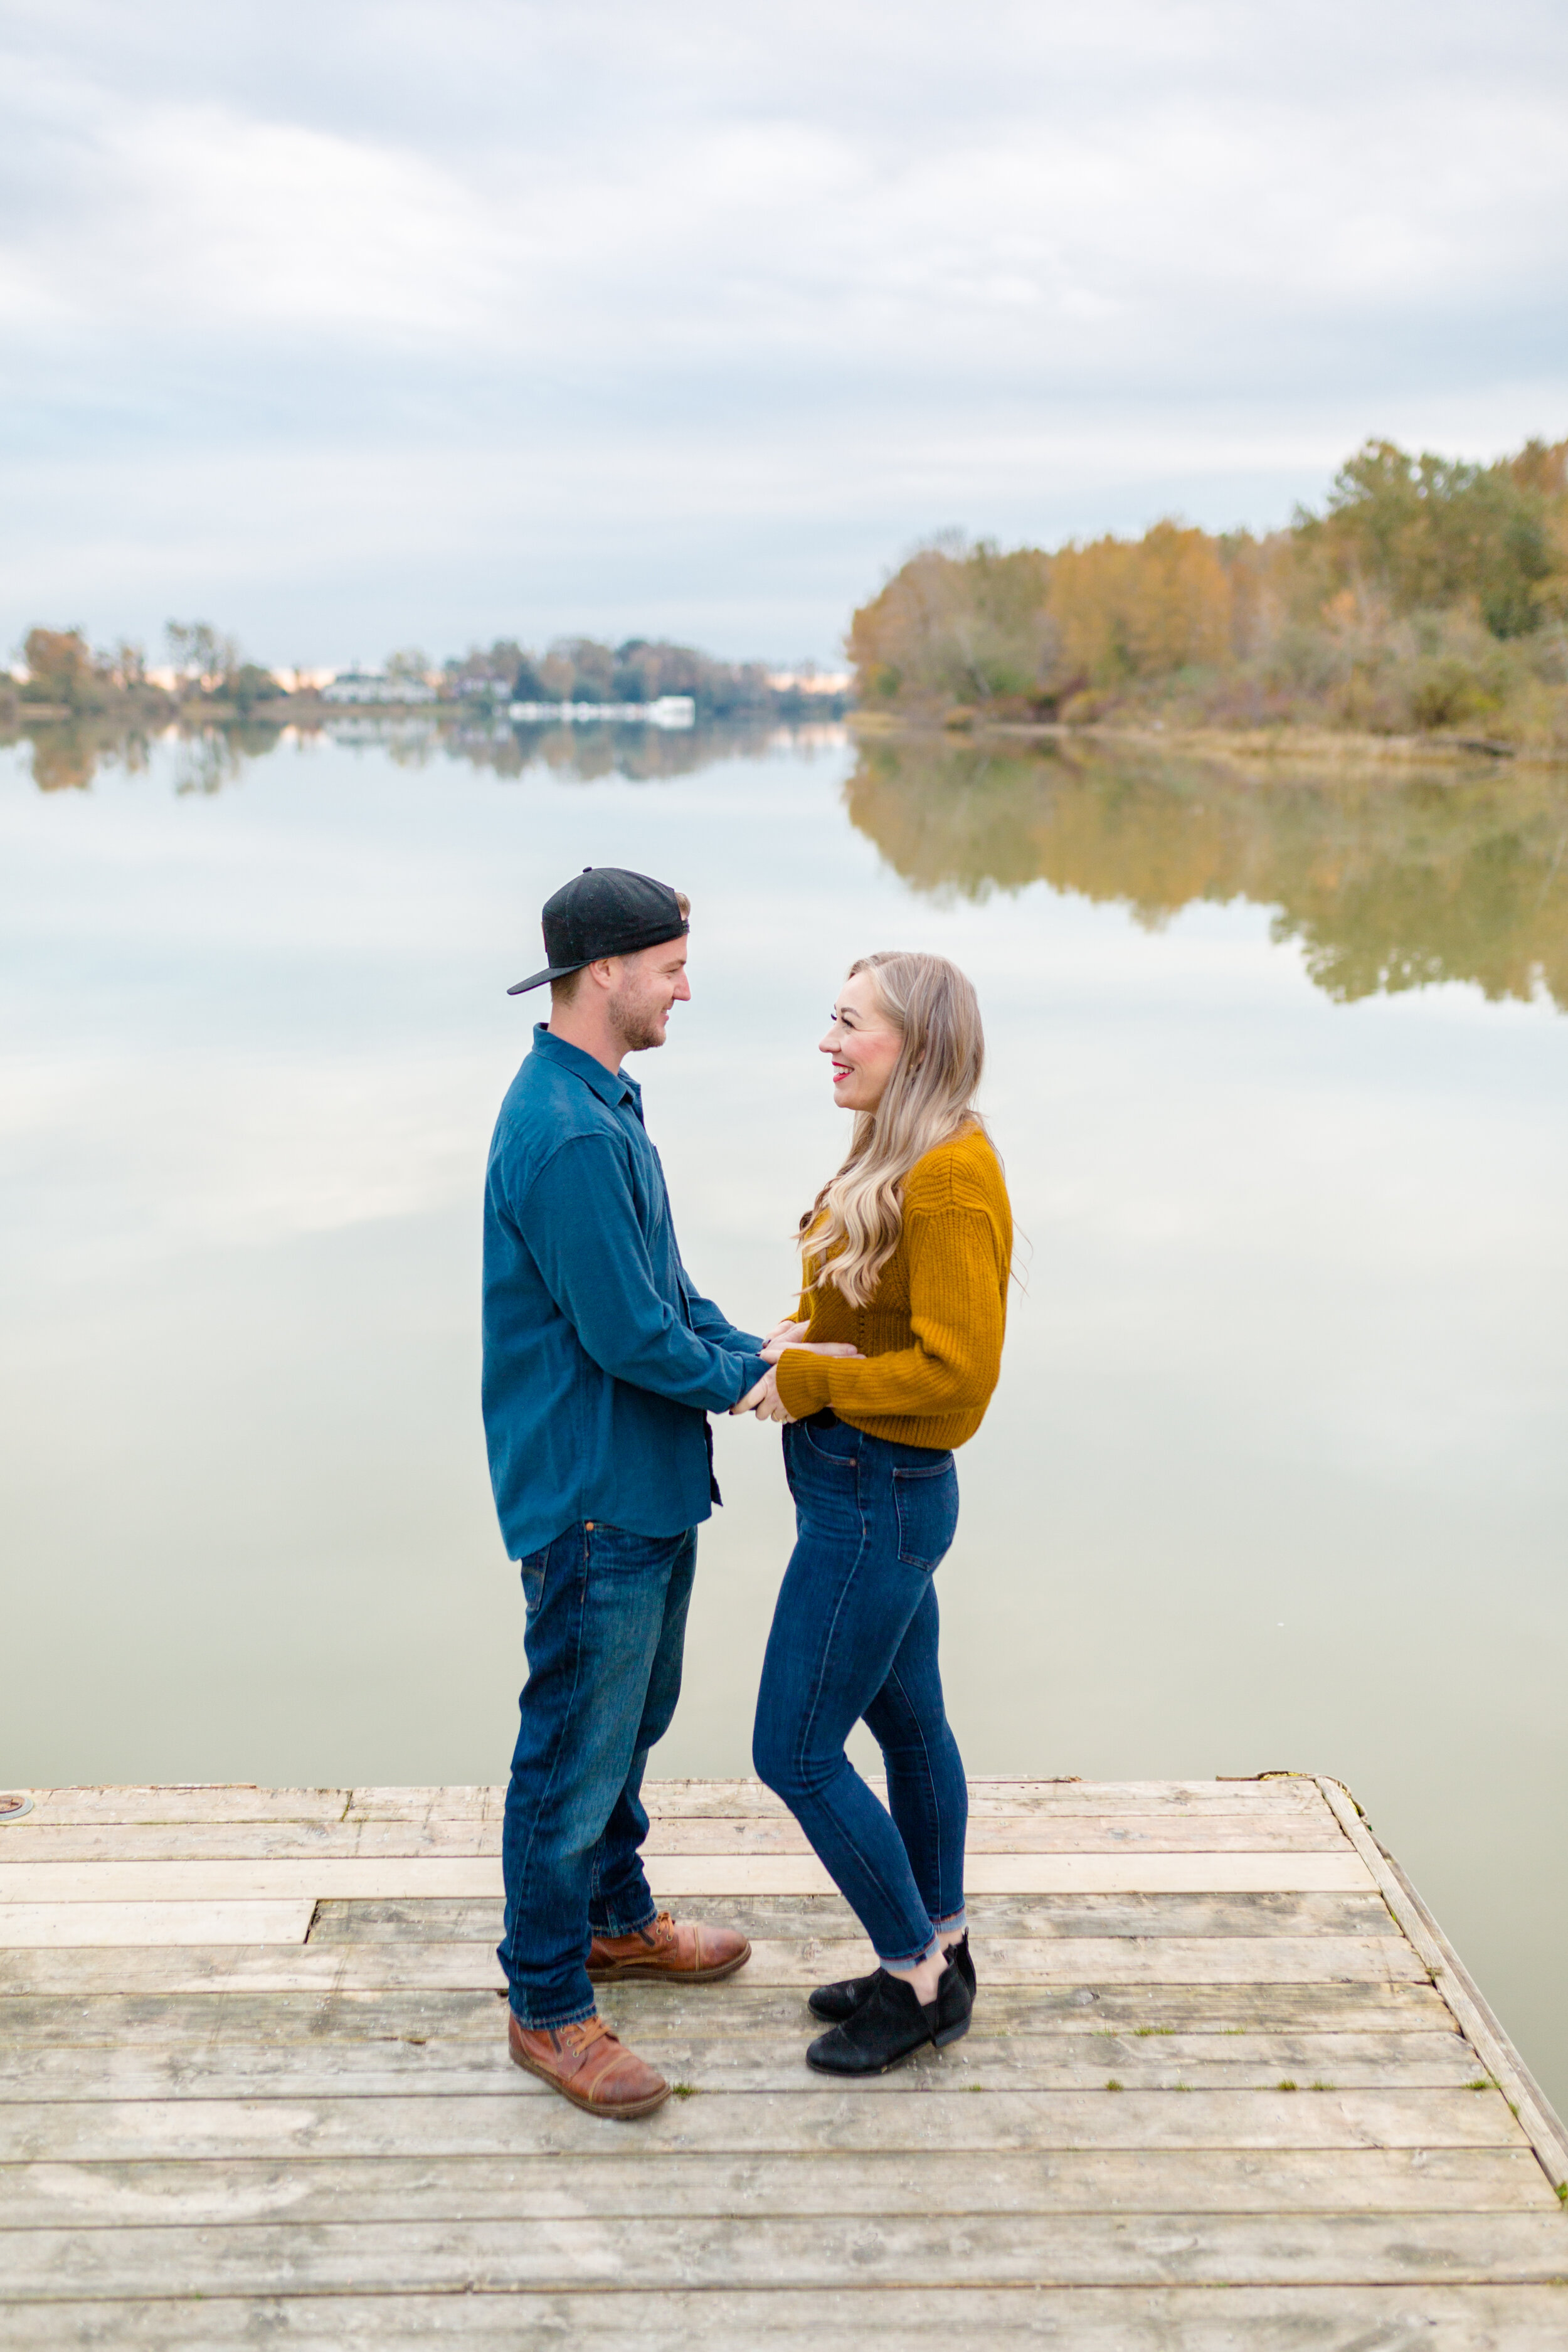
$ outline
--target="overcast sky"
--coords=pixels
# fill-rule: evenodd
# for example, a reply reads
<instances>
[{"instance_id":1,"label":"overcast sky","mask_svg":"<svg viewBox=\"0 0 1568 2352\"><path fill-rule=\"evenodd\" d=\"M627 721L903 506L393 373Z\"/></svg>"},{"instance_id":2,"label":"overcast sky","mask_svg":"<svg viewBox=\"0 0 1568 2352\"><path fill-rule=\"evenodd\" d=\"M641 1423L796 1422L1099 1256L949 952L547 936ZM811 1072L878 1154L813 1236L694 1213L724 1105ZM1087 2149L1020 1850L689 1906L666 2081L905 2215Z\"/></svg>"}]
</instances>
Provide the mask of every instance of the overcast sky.
<instances>
[{"instance_id":1,"label":"overcast sky","mask_svg":"<svg viewBox=\"0 0 1568 2352\"><path fill-rule=\"evenodd\" d=\"M1558 0L795 0L787 6L700 0L0 0L0 647L37 619L157 642L167 615L210 617L269 662L340 662L415 641L437 656L498 634L673 634L725 653L833 658L850 610L918 539L946 526L1044 544L1179 512L1210 525L1279 522L1368 432L1481 457L1568 427L1568 12Z\"/></svg>"}]
</instances>

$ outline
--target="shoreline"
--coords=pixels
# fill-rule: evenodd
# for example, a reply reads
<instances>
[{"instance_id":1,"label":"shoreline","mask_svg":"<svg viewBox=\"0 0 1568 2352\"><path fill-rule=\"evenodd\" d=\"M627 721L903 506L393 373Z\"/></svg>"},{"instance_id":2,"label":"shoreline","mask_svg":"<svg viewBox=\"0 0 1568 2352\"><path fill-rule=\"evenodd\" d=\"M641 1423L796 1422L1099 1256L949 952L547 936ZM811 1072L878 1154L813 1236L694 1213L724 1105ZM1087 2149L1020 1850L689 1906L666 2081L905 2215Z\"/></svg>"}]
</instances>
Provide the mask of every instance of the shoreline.
<instances>
[{"instance_id":1,"label":"shoreline","mask_svg":"<svg viewBox=\"0 0 1568 2352\"><path fill-rule=\"evenodd\" d=\"M153 707L128 699L78 710L62 704L17 703L8 709L0 702L0 732L19 735L39 727L97 727L122 731L238 725L268 727L280 732L291 727L318 727L340 719L420 720L450 727L483 719L540 730L562 725L634 727L659 726L662 722L643 719L605 718L563 721L559 719L511 719L505 705L484 706L472 702L340 702L290 696L286 703L271 697L246 709L235 703L211 702ZM854 713L804 702L773 709L698 713L693 727L747 724L775 725L848 724Z\"/></svg>"},{"instance_id":2,"label":"shoreline","mask_svg":"<svg viewBox=\"0 0 1568 2352\"><path fill-rule=\"evenodd\" d=\"M1262 761L1279 766L1303 764L1402 770L1430 763L1463 768L1474 773L1495 773L1516 767L1568 769L1568 750L1503 742L1484 738L1425 735L1385 736L1358 731L1287 726L1250 729L1184 728L1100 721L1073 725L1060 721L967 720L962 725L873 711L851 711L845 722L855 735L871 740L910 737L952 743L1100 744L1124 747L1163 757L1199 756L1248 766Z\"/></svg>"},{"instance_id":3,"label":"shoreline","mask_svg":"<svg viewBox=\"0 0 1568 2352\"><path fill-rule=\"evenodd\" d=\"M752 711L699 716L694 732L715 727L841 725L858 740L1001 747L1105 746L1164 759L1200 758L1242 767L1312 768L1405 773L1416 768L1436 766L1477 776L1525 769L1534 772L1568 771L1568 749L1443 734L1392 735L1285 724L1247 729L1174 727L1169 725L970 718L955 720L851 708L847 711ZM216 728L317 730L341 721L420 722L435 729L458 729L480 715L472 707L449 704L334 704L292 698L283 709L273 699L247 710L225 703L154 708L131 702L77 711L61 705L20 704L0 711L0 740L14 740L38 731L77 730L111 734L177 730L192 734ZM646 727L649 722L601 720L595 727Z\"/></svg>"}]
</instances>

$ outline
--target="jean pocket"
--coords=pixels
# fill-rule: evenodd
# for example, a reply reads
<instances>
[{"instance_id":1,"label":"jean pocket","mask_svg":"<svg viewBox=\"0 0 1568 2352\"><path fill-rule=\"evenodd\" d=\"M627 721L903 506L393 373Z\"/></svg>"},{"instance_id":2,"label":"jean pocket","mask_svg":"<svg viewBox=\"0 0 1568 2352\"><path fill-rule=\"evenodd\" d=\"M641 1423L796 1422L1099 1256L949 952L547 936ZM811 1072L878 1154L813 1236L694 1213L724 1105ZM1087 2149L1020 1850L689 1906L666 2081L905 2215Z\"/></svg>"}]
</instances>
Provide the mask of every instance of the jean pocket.
<instances>
[{"instance_id":1,"label":"jean pocket","mask_svg":"<svg viewBox=\"0 0 1568 2352\"><path fill-rule=\"evenodd\" d=\"M856 1473L858 1460L858 1433L841 1423L815 1432L807 1420L787 1425L816 1462Z\"/></svg>"},{"instance_id":2,"label":"jean pocket","mask_svg":"<svg viewBox=\"0 0 1568 2352\"><path fill-rule=\"evenodd\" d=\"M899 1559L902 1563L934 1570L952 1546L958 1520L959 1496L955 1465L950 1454L942 1462L927 1466L895 1466L891 1474L899 1540Z\"/></svg>"},{"instance_id":3,"label":"jean pocket","mask_svg":"<svg viewBox=\"0 0 1568 2352\"><path fill-rule=\"evenodd\" d=\"M537 1611L542 1599L548 1553L542 1551L524 1559L519 1563L525 1606L531 1619Z\"/></svg>"}]
</instances>

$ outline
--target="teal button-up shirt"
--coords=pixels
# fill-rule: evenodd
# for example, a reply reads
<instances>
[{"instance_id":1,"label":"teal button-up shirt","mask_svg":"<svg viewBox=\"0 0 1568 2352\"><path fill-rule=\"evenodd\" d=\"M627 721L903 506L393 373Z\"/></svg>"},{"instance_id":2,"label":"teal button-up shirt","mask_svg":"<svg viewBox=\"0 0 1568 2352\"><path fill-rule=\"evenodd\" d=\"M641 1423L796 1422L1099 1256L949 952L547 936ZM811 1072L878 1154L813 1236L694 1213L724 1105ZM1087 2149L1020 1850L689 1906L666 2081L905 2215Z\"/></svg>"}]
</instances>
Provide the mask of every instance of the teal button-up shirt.
<instances>
[{"instance_id":1,"label":"teal button-up shirt","mask_svg":"<svg viewBox=\"0 0 1568 2352\"><path fill-rule=\"evenodd\" d=\"M526 1559L578 1520L595 1519L647 1536L675 1535L710 1517L713 1496L707 1412L726 1410L766 1373L759 1338L738 1329L692 1286L679 1257L661 1164L644 1126L639 1086L540 1026L498 1117L487 1171L483 1283L483 1409L493 1493L509 1555Z\"/></svg>"}]
</instances>

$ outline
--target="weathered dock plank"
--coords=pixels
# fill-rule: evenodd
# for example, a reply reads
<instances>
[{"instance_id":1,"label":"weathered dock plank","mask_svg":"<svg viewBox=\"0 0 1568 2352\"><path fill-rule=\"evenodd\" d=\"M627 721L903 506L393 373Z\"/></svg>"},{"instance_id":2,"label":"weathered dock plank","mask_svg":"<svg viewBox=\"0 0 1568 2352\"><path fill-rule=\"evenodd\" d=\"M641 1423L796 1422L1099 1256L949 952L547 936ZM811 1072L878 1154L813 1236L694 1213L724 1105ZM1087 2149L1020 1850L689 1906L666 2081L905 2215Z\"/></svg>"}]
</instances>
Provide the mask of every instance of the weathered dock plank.
<instances>
[{"instance_id":1,"label":"weathered dock plank","mask_svg":"<svg viewBox=\"0 0 1568 2352\"><path fill-rule=\"evenodd\" d=\"M931 2289L858 2287L612 2294L526 2294L468 2288L416 2295L270 2294L251 2299L53 2302L0 2306L0 2344L8 2351L222 2352L263 2344L294 2352L352 2352L380 2346L565 2344L602 2352L698 2352L766 2343L772 2352L862 2352L868 2342L982 2352L998 2343L1062 2347L1064 2352L1561 2352L1563 2291L1558 2287L1424 2285L1416 2297L1407 2286Z\"/></svg>"},{"instance_id":2,"label":"weathered dock plank","mask_svg":"<svg viewBox=\"0 0 1568 2352\"><path fill-rule=\"evenodd\" d=\"M0 1991L151 1988L308 1990L500 1986L502 1974L489 1943L395 1945L381 1937L363 1944L285 1944L182 1948L174 1933L146 1937L146 1948L102 1948L91 1942L0 1955ZM1406 1943L1389 1937L1264 1937L973 1938L976 1962L998 1984L1268 1984L1323 1981L1422 1981L1426 1969ZM856 1938L809 1938L756 1941L748 1971L754 1984L805 1987L869 1966L865 1945Z\"/></svg>"},{"instance_id":3,"label":"weathered dock plank","mask_svg":"<svg viewBox=\"0 0 1568 2352\"><path fill-rule=\"evenodd\" d=\"M973 2098L957 2069L940 2077L900 2069L894 2095L843 2092L829 2083L788 2093L710 2093L668 2104L614 2158L631 2162L666 2147L744 2155L815 2148L948 2150L1089 2148L1527 2147L1528 2143L1500 2094L1460 2089L1332 2091L993 2092ZM0 2103L0 2162L144 2159L168 2156L459 2155L602 2148L606 2126L569 2108L541 2084L521 2081L513 2099L466 2094L104 2102Z\"/></svg>"},{"instance_id":4,"label":"weathered dock plank","mask_svg":"<svg viewBox=\"0 0 1568 2352\"><path fill-rule=\"evenodd\" d=\"M192 1862L52 1862L16 1859L0 1867L0 1905L35 1902L343 1900L501 1898L500 1858L311 1856ZM1257 1892L1371 1891L1374 1884L1364 1864L1342 1844L1340 1852L1247 1852L974 1855L966 1865L966 1884L975 1893ZM832 1894L832 1881L812 1855L746 1854L673 1857L649 1855L648 1876L655 1892L710 1895Z\"/></svg>"},{"instance_id":5,"label":"weathered dock plank","mask_svg":"<svg viewBox=\"0 0 1568 2352\"><path fill-rule=\"evenodd\" d=\"M659 2290L759 2284L830 2289L849 2273L867 2285L953 2287L1193 2284L1335 2284L1351 2275L1375 2284L1556 2283L1564 2276L1563 2224L1560 2213L1247 2215L1079 2213L1069 2216L951 2213L933 2230L929 2216L900 2210L874 2217L662 2216L658 2230L605 2229L602 2221L535 2218L527 2228L447 2219L438 2222L231 2224L220 2231L178 2226L5 2232L7 2291L16 2297L161 2294L173 2273L192 2294L260 2294L276 2286L281 2263L297 2292L428 2292L478 2282L489 2288Z\"/></svg>"},{"instance_id":6,"label":"weathered dock plank","mask_svg":"<svg viewBox=\"0 0 1568 2352\"><path fill-rule=\"evenodd\" d=\"M1036 1895L969 1895L967 1910L977 1932L994 1936L1065 1937L1154 1934L1246 1936L1331 1933L1398 1938L1400 1931L1376 1887L1344 1890L1280 1890L1177 1893L1142 1890ZM373 1902L323 1898L318 1905L310 1930L310 1941L419 1940L497 1942L503 1909L499 1899L397 1897ZM704 1919L742 1927L752 1937L851 1936L860 1932L847 1906L837 1895L710 1897L702 1904Z\"/></svg>"},{"instance_id":7,"label":"weathered dock plank","mask_svg":"<svg viewBox=\"0 0 1568 2352\"><path fill-rule=\"evenodd\" d=\"M254 1897L126 1895L98 1897L72 1892L61 1900L31 1899L18 1889L10 1900L0 1903L0 1937L11 1950L72 1946L80 1947L304 1944L315 1906L313 1897L293 1895ZM43 1894L47 1878L31 1877L28 1884Z\"/></svg>"},{"instance_id":8,"label":"weathered dock plank","mask_svg":"<svg viewBox=\"0 0 1568 2352\"><path fill-rule=\"evenodd\" d=\"M11 1994L0 2000L0 2042L16 2049L65 2045L113 2047L195 2040L209 2048L327 2039L342 2045L409 2034L496 2041L493 1990L361 1990L336 1986L325 1991L107 1990L92 1993ZM991 1987L973 2021L971 2041L994 2033L1036 2036L1077 2035L1090 2032L1134 2035L1294 2033L1436 2034L1446 2040L1459 2039L1453 2017L1429 1983L1375 1983L1256 1987ZM615 2016L628 2036L702 2026L720 2016L737 2032L802 2029L799 1990L751 1985L744 1976L721 1987L680 1989L626 1985L615 1989Z\"/></svg>"},{"instance_id":9,"label":"weathered dock plank","mask_svg":"<svg viewBox=\"0 0 1568 2352\"><path fill-rule=\"evenodd\" d=\"M121 2347L132 2352L231 2352L239 2345L281 2345L289 2352L358 2352L368 2345L504 2345L567 2343L600 2352L690 2352L766 2342L772 2352L862 2352L868 2342L981 2351L991 2345L1055 2345L1073 2352L1561 2352L1563 2295L1553 2286L1424 2286L1418 2304L1405 2286L1079 2286L994 2288L840 2288L667 2294L526 2295L468 2288L423 2295L265 2295L234 2300L30 2303L0 2307L0 2343L6 2352L64 2352L64 2347Z\"/></svg>"},{"instance_id":10,"label":"weathered dock plank","mask_svg":"<svg viewBox=\"0 0 1568 2352\"><path fill-rule=\"evenodd\" d=\"M1458 2036L1282 2035L1227 2036L1010 2035L973 2033L942 2063L942 2080L956 2074L960 2087L1100 2090L1112 2074L1125 2088L1274 2089L1288 2078L1304 2093L1324 2089L1456 2087L1478 2082L1476 2056ZM494 2030L486 2041L425 2038L343 2045L321 2042L257 2046L26 2050L6 2062L0 2105L16 2100L195 2097L310 2096L331 2091L360 2095L476 2091L514 2095L515 2072ZM725 2031L720 2015L705 2034L669 2029L644 2012L635 2032L607 1998L604 2006L662 2073L698 2090L794 2091L801 2068L799 2024L769 2032ZM868 2082L866 2095L890 2095L927 2087L928 2061Z\"/></svg>"},{"instance_id":11,"label":"weathered dock plank","mask_svg":"<svg viewBox=\"0 0 1568 2352\"><path fill-rule=\"evenodd\" d=\"M77 1823L201 1825L208 1823L470 1822L476 1818L500 1825L505 1790L500 1786L338 1789L268 1789L241 1784L33 1789L33 1826ZM971 1784L971 1818L1000 1813L1088 1815L1097 1821L1122 1815L1210 1811L1220 1813L1321 1812L1324 1801L1312 1778L1294 1775L1247 1780L1091 1782L1083 1780L990 1780ZM658 1818L662 1822L690 1817L753 1815L789 1820L782 1803L756 1780L685 1780L658 1783Z\"/></svg>"},{"instance_id":12,"label":"weathered dock plank","mask_svg":"<svg viewBox=\"0 0 1568 2352\"><path fill-rule=\"evenodd\" d=\"M298 1826L289 1823L59 1824L35 1814L15 1827L17 1863L147 1867L161 1863L181 1871L248 1863L305 1869L336 1861L357 1864L414 1863L433 1867L500 1858L500 1823L474 1818L419 1822L349 1822ZM1326 1809L1315 1816L1294 1809L1250 1812L1183 1811L1097 1819L1071 1814L1034 1819L1024 1813L976 1817L970 1824L966 1848L970 1857L1173 1855L1345 1855L1346 1839ZM742 1816L679 1818L654 1824L644 1850L648 1859L668 1862L712 1857L808 1857L810 1847L793 1820Z\"/></svg>"},{"instance_id":13,"label":"weathered dock plank","mask_svg":"<svg viewBox=\"0 0 1568 2352\"><path fill-rule=\"evenodd\" d=\"M655 1888L749 1928L754 1958L742 1978L714 1988L616 1987L604 2006L684 2094L635 2129L584 2117L506 2062L498 1963L500 1790L47 1790L0 1845L0 2347L320 2346L563 2341L651 2347L1057 2343L1081 2352L1322 2352L1554 2348L1568 2338L1568 2229L1556 2120L1436 1927L1336 1783L1285 1776L1247 1782L976 1784L968 1874L982 1997L967 2040L853 2092L804 2069L805 1988L868 1964L860 1934L785 1814L756 1783L680 1782L651 1790Z\"/></svg>"},{"instance_id":14,"label":"weathered dock plank","mask_svg":"<svg viewBox=\"0 0 1568 2352\"><path fill-rule=\"evenodd\" d=\"M731 2216L951 2212L963 2201L963 2180L897 2153L706 2156L665 2150L654 2168L583 2154L564 2166L555 2157L182 2160L34 2164L0 2172L0 2230L180 2222L195 2226L248 2221L511 2220L661 2217L671 2212ZM993 2153L975 2179L988 2212L1274 2212L1556 2210L1556 2200L1530 2150L1435 2148L1185 2152L1178 2168L1160 2151L1081 2150Z\"/></svg>"}]
</instances>

